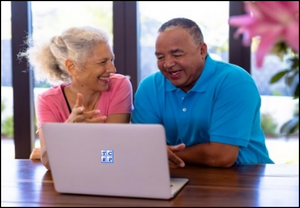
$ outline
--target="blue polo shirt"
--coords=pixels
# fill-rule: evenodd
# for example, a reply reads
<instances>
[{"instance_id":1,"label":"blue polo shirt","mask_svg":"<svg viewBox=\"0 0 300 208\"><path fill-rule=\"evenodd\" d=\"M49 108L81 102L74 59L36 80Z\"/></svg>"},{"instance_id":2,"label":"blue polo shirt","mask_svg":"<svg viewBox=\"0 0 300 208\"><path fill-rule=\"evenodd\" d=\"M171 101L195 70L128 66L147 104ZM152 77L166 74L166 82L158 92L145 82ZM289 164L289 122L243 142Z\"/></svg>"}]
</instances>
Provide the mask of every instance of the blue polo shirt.
<instances>
[{"instance_id":1,"label":"blue polo shirt","mask_svg":"<svg viewBox=\"0 0 300 208\"><path fill-rule=\"evenodd\" d=\"M260 125L260 112L261 98L255 83L250 74L238 66L223 62L212 60L208 54L206 61L204 70L193 88L187 92L187 93L173 85L163 75L160 71L153 74L141 81L134 98L134 108L132 114L132 123L163 124L166 130L167 144L172 145L183 143L187 146L208 142L215 142L239 146L239 152L236 164L251 164L274 163L269 157L265 142L265 137Z\"/></svg>"}]
</instances>

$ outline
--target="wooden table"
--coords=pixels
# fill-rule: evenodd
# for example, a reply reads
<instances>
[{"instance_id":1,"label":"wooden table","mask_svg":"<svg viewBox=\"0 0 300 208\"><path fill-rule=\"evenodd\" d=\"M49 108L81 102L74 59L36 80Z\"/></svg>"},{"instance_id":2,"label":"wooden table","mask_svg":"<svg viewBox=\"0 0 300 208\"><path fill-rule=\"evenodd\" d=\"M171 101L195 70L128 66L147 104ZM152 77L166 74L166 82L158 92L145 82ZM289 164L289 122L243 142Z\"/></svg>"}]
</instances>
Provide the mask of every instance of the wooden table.
<instances>
[{"instance_id":1,"label":"wooden table","mask_svg":"<svg viewBox=\"0 0 300 208\"><path fill-rule=\"evenodd\" d=\"M33 206L51 206L55 207L68 206L79 207L98 206L128 206L132 207L153 206L227 206L231 207L252 206L292 206L299 207L299 165L270 164L268 165L243 165L230 168L213 168L192 166L188 166L182 169L171 169L171 176L176 177L185 177L189 178L189 182L173 199L169 200L142 199L136 198L111 197L80 195L60 194L55 191L52 179L51 172L46 170L40 162L34 162L30 160L2 160L1 165L1 207L6 206L26 207Z\"/></svg>"}]
</instances>

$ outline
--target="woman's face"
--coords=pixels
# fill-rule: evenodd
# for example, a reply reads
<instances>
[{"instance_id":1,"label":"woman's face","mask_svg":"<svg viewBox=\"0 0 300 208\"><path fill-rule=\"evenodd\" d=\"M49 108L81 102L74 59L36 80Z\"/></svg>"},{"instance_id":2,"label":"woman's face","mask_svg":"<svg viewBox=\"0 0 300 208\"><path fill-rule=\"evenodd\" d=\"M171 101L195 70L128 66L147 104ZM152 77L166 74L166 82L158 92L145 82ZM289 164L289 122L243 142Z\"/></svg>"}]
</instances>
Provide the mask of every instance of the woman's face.
<instances>
[{"instance_id":1,"label":"woman's face","mask_svg":"<svg viewBox=\"0 0 300 208\"><path fill-rule=\"evenodd\" d=\"M111 73L115 73L116 69L114 65L114 55L109 44L105 43L101 43L96 46L93 51L92 56L88 57L86 61L85 66L79 71L77 75L72 77L72 84L78 85L78 87L91 89L97 91L103 91L107 90L109 81L109 77Z\"/></svg>"}]
</instances>

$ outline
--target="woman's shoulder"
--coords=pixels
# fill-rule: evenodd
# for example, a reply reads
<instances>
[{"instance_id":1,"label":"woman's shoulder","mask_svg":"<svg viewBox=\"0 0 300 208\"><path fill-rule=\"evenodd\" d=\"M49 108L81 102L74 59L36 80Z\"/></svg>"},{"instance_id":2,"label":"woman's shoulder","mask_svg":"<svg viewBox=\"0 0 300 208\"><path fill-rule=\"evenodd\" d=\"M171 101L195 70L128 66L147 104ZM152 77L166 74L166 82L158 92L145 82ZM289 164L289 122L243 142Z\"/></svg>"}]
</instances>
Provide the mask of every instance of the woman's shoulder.
<instances>
[{"instance_id":1,"label":"woman's shoulder","mask_svg":"<svg viewBox=\"0 0 300 208\"><path fill-rule=\"evenodd\" d=\"M119 84L120 85L131 85L130 78L131 77L126 75L120 74L112 74L109 79L110 80L109 82L113 85L115 86Z\"/></svg>"},{"instance_id":2,"label":"woman's shoulder","mask_svg":"<svg viewBox=\"0 0 300 208\"><path fill-rule=\"evenodd\" d=\"M49 97L56 96L54 97L58 97L62 95L62 90L64 86L65 85L55 85L57 86L53 86L49 88L46 88L39 93L38 96L45 99Z\"/></svg>"},{"instance_id":3,"label":"woman's shoulder","mask_svg":"<svg viewBox=\"0 0 300 208\"><path fill-rule=\"evenodd\" d=\"M121 74L112 74L110 77L110 79L115 80L131 79L130 78L130 76Z\"/></svg>"}]
</instances>

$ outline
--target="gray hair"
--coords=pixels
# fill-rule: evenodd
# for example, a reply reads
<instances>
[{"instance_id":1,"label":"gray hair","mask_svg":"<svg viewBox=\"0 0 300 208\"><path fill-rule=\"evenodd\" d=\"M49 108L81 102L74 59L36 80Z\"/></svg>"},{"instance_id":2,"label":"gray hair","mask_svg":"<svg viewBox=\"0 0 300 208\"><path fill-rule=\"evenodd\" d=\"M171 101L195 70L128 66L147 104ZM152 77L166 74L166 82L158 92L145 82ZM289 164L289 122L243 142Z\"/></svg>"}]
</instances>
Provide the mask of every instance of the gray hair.
<instances>
[{"instance_id":1,"label":"gray hair","mask_svg":"<svg viewBox=\"0 0 300 208\"><path fill-rule=\"evenodd\" d=\"M97 44L102 43L109 43L109 37L107 33L103 30L99 28L90 27L89 25L84 27L73 27L66 30L61 35L52 37L50 41L31 44L34 41L29 39L27 41L28 48L24 51L18 54L18 58L26 57L28 61L29 66L32 66L34 71L36 80L39 81L45 81L51 84L64 83L70 82L71 78L65 66L65 61L69 58L76 62L80 68L85 66L87 58L91 56L94 48Z\"/></svg>"},{"instance_id":2,"label":"gray hair","mask_svg":"<svg viewBox=\"0 0 300 208\"><path fill-rule=\"evenodd\" d=\"M202 42L204 42L204 38L201 30L199 26L193 21L189 19L185 18L174 18L166 22L160 27L158 31L159 33L162 32L175 28L182 28L188 31L190 35L191 35L193 39L195 44L198 45Z\"/></svg>"}]
</instances>

